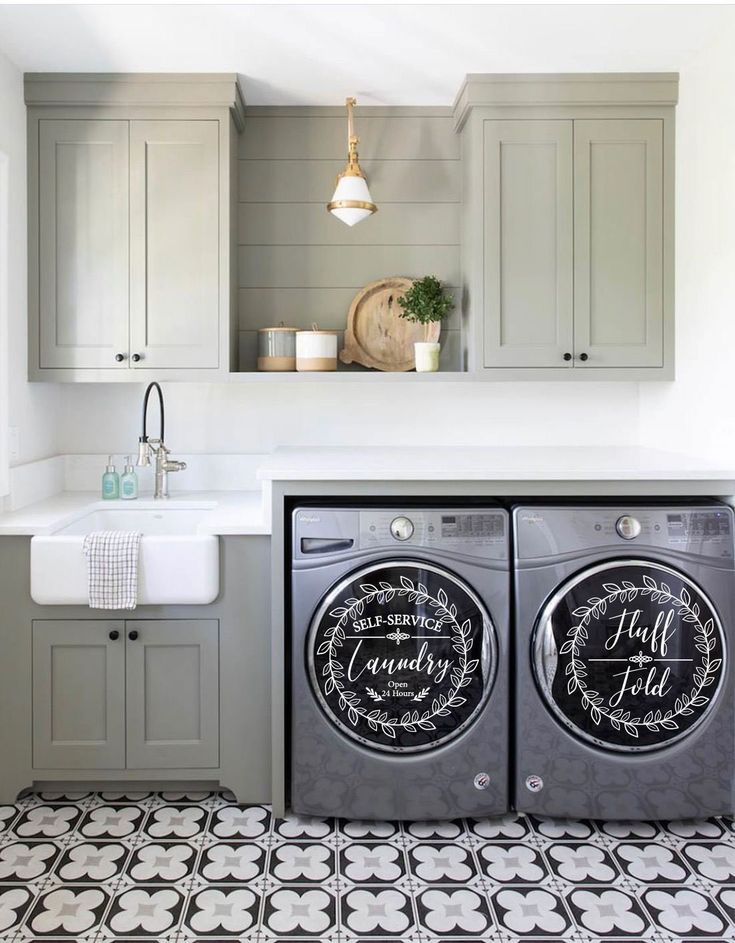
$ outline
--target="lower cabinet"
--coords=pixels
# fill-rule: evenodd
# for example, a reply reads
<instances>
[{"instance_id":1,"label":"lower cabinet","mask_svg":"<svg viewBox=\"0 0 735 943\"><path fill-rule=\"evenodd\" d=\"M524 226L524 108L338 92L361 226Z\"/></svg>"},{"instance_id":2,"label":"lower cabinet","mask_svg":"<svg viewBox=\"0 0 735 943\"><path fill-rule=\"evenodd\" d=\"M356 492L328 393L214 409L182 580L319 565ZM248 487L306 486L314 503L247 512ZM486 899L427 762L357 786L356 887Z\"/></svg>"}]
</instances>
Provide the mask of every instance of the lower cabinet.
<instances>
[{"instance_id":1,"label":"lower cabinet","mask_svg":"<svg viewBox=\"0 0 735 943\"><path fill-rule=\"evenodd\" d=\"M219 624L217 620L40 620L33 623L33 766L38 769L173 769L216 768L219 763Z\"/></svg>"}]
</instances>

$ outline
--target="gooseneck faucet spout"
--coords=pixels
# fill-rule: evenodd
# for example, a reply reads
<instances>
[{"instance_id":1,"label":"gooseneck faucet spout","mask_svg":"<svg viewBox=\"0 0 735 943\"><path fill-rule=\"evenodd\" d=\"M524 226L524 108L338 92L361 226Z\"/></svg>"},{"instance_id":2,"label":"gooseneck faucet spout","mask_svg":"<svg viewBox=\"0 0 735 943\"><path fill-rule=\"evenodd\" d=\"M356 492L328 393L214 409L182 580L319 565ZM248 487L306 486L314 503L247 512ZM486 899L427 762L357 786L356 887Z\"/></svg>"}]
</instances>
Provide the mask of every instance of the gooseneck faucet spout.
<instances>
[{"instance_id":1,"label":"gooseneck faucet spout","mask_svg":"<svg viewBox=\"0 0 735 943\"><path fill-rule=\"evenodd\" d=\"M154 499L163 499L168 498L168 473L186 470L186 463L168 459L169 451L164 444L165 418L165 411L163 394L160 385L154 381L149 384L144 394L142 420L142 433L139 439L139 445L137 465L141 467L151 466L151 453L155 459L155 476ZM159 402L160 429L158 438L149 438L147 432L147 413L150 394L155 389Z\"/></svg>"}]
</instances>

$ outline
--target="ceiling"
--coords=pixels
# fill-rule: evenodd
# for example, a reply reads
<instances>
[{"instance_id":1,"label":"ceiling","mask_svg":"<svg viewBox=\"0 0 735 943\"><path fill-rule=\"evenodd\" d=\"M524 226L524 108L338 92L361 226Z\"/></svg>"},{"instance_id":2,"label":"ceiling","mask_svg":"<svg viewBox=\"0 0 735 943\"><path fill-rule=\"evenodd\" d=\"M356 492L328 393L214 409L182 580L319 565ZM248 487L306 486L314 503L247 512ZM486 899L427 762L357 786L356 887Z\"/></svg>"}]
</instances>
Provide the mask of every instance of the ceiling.
<instances>
[{"instance_id":1,"label":"ceiling","mask_svg":"<svg viewBox=\"0 0 735 943\"><path fill-rule=\"evenodd\" d=\"M735 5L534 5L380 4L284 5L266 4L17 5L0 3L0 49L23 71L219 71L240 73L248 104L342 104L347 93L357 95L360 104L449 105L467 72L677 71L725 30L735 32Z\"/></svg>"}]
</instances>

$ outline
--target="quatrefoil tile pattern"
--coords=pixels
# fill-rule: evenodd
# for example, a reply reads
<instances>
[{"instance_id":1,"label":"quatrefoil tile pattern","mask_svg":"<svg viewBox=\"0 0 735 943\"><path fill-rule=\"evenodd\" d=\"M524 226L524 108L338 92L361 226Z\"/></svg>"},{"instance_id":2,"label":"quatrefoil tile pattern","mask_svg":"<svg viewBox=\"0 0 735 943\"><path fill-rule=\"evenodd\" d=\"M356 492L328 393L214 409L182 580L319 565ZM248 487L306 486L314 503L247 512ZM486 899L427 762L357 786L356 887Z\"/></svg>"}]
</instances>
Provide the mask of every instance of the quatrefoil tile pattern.
<instances>
[{"instance_id":1,"label":"quatrefoil tile pattern","mask_svg":"<svg viewBox=\"0 0 735 943\"><path fill-rule=\"evenodd\" d=\"M318 941L322 943L438 943L451 940L460 943L559 943L735 941L735 830L731 819L653 823L566 821L511 814L495 819L405 823L326 820L295 816L275 820L267 807L238 805L228 793L39 793L0 808L0 943L74 940L83 943L129 943L154 940L169 943Z\"/></svg>"}]
</instances>

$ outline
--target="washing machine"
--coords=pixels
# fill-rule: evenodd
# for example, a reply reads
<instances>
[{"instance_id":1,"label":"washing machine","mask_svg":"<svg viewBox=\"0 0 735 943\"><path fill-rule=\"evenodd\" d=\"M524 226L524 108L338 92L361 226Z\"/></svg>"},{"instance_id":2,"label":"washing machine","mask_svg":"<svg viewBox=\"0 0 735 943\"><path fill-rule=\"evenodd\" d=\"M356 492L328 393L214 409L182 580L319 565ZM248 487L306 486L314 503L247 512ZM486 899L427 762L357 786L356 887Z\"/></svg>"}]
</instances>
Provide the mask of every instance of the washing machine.
<instances>
[{"instance_id":1,"label":"washing machine","mask_svg":"<svg viewBox=\"0 0 735 943\"><path fill-rule=\"evenodd\" d=\"M397 507L295 507L292 516L291 610L290 805L297 813L375 820L423 820L503 814L508 808L509 778L508 745L509 715L508 659L509 643L509 515L501 507L435 507L404 505Z\"/></svg>"},{"instance_id":2,"label":"washing machine","mask_svg":"<svg viewBox=\"0 0 735 943\"><path fill-rule=\"evenodd\" d=\"M516 671L515 710L516 740L514 790L517 809L547 816L612 819L680 819L732 812L734 779L733 600L735 593L733 513L729 507L715 503L683 506L516 506L513 511Z\"/></svg>"}]
</instances>

